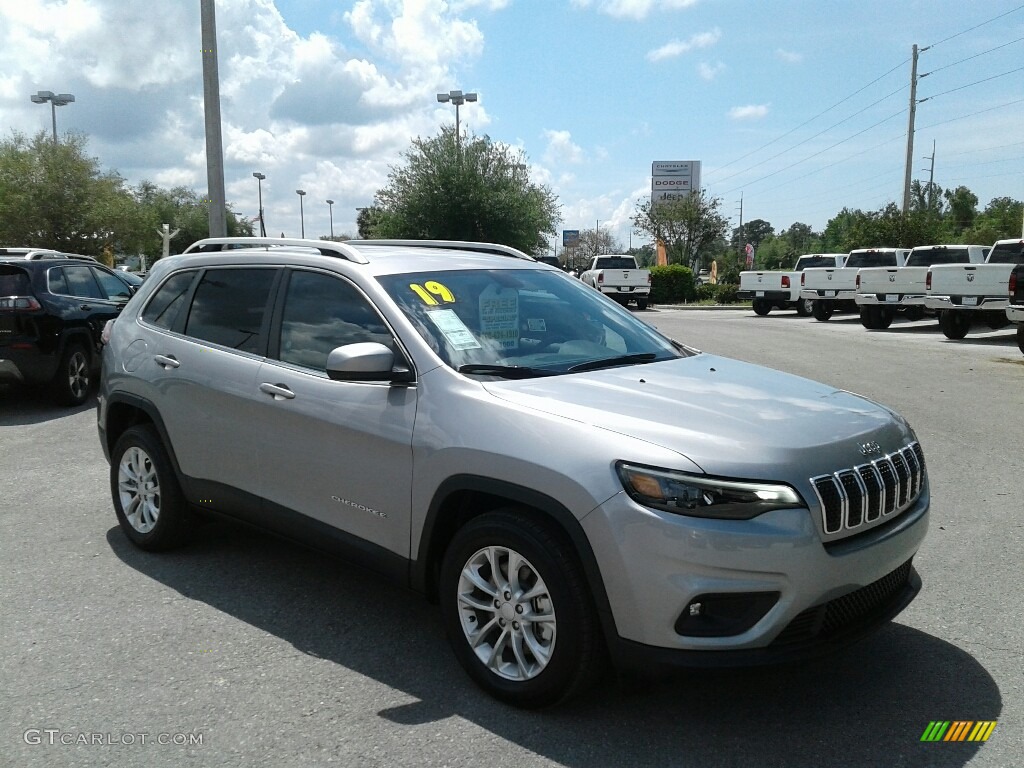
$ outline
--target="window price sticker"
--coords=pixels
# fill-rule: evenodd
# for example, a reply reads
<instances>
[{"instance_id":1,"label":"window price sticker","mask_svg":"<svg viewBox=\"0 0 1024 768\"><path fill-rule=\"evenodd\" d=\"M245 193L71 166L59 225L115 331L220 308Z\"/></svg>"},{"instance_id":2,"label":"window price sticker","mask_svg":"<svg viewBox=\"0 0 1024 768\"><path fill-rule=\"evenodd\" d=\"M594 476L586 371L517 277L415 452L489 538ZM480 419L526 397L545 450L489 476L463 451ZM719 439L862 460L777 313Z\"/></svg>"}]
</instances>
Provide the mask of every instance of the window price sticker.
<instances>
[{"instance_id":1,"label":"window price sticker","mask_svg":"<svg viewBox=\"0 0 1024 768\"><path fill-rule=\"evenodd\" d=\"M518 292L511 288L500 288L494 284L482 291L479 298L479 307L481 335L498 343L504 349L516 349L519 345L519 327Z\"/></svg>"},{"instance_id":2,"label":"window price sticker","mask_svg":"<svg viewBox=\"0 0 1024 768\"><path fill-rule=\"evenodd\" d=\"M452 308L427 311L427 315L452 347L457 350L478 349L482 346Z\"/></svg>"}]
</instances>

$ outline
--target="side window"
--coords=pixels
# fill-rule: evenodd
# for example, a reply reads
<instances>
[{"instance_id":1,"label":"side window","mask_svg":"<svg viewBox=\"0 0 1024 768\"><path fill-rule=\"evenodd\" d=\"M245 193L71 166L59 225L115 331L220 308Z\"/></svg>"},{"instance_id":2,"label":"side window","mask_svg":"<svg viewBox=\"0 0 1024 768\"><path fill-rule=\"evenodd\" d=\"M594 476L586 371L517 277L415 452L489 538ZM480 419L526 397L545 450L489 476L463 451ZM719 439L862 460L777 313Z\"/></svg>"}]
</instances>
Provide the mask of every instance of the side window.
<instances>
[{"instance_id":1,"label":"side window","mask_svg":"<svg viewBox=\"0 0 1024 768\"><path fill-rule=\"evenodd\" d=\"M207 270L197 287L186 324L185 333L195 338L246 352L258 353L263 349L261 332L271 288L277 272L273 269L244 269L222 268Z\"/></svg>"},{"instance_id":2,"label":"side window","mask_svg":"<svg viewBox=\"0 0 1024 768\"><path fill-rule=\"evenodd\" d=\"M91 269L87 266L64 266L63 270L67 283L70 295L77 297L101 299L105 298L94 278Z\"/></svg>"},{"instance_id":3,"label":"side window","mask_svg":"<svg viewBox=\"0 0 1024 768\"><path fill-rule=\"evenodd\" d=\"M70 291L64 273L63 268L50 268L47 273L47 280L49 292L56 295L70 295Z\"/></svg>"},{"instance_id":4,"label":"side window","mask_svg":"<svg viewBox=\"0 0 1024 768\"><path fill-rule=\"evenodd\" d=\"M336 347L352 343L374 341L394 349L392 336L376 311L353 286L342 279L320 273L297 271L291 274L284 305L281 323L279 359L284 362L325 372L328 354Z\"/></svg>"},{"instance_id":5,"label":"side window","mask_svg":"<svg viewBox=\"0 0 1024 768\"><path fill-rule=\"evenodd\" d=\"M143 320L159 328L168 329L172 328L183 304L196 273L195 271L187 271L175 274L166 280L155 293L141 314Z\"/></svg>"},{"instance_id":6,"label":"side window","mask_svg":"<svg viewBox=\"0 0 1024 768\"><path fill-rule=\"evenodd\" d=\"M100 269L92 268L93 273L102 290L108 299L130 299L131 293L126 284L115 276Z\"/></svg>"}]
</instances>

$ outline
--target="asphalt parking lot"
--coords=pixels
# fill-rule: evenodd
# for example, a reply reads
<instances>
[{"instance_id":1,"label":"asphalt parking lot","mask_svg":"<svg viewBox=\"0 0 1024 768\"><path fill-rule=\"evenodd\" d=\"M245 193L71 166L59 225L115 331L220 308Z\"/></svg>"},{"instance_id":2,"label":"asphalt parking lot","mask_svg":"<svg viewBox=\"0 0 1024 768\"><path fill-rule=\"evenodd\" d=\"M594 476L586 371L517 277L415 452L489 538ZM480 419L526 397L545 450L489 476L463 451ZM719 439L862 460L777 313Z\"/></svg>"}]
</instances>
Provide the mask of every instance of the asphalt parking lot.
<instances>
[{"instance_id":1,"label":"asphalt parking lot","mask_svg":"<svg viewBox=\"0 0 1024 768\"><path fill-rule=\"evenodd\" d=\"M946 341L933 321L897 322L887 331L867 332L851 314L820 323L785 312L758 318L748 310L707 312L664 310L639 315L675 338L707 351L776 367L867 395L903 413L917 429L928 463L933 493L931 529L915 564L925 583L921 595L890 627L840 654L799 666L679 675L653 680L610 677L594 694L559 709L532 713L509 709L478 691L458 667L445 641L436 608L420 598L325 557L223 523L210 524L192 546L154 556L132 548L116 526L92 407L66 411L29 392L0 388L0 681L0 764L16 766L338 765L343 766L824 766L1011 766L1024 754L1024 605L1022 489L1024 482L1024 361L1010 329L972 333L964 342ZM935 720L998 721L987 743L921 743L921 734Z\"/></svg>"}]
</instances>

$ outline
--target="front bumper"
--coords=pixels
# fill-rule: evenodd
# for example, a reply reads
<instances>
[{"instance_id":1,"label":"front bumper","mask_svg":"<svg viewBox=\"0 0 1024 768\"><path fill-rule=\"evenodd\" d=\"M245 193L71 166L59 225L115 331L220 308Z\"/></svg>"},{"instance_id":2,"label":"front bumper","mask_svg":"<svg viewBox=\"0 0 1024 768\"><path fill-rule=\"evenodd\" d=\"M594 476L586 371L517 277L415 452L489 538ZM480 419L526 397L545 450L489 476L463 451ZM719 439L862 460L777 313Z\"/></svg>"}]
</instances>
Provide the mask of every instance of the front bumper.
<instances>
[{"instance_id":1,"label":"front bumper","mask_svg":"<svg viewBox=\"0 0 1024 768\"><path fill-rule=\"evenodd\" d=\"M624 494L618 494L581 521L598 560L615 628L608 643L626 665L640 658L660 664L725 666L785 660L825 651L858 638L895 616L913 599L921 585L909 564L927 532L929 499L926 487L914 505L886 524L825 546L812 512L807 509L778 510L747 521L712 520L659 512L636 504ZM744 601L753 595L767 596L763 610L749 618L739 632L724 635L711 633L679 634L695 603L710 602L728 595Z\"/></svg>"}]
</instances>

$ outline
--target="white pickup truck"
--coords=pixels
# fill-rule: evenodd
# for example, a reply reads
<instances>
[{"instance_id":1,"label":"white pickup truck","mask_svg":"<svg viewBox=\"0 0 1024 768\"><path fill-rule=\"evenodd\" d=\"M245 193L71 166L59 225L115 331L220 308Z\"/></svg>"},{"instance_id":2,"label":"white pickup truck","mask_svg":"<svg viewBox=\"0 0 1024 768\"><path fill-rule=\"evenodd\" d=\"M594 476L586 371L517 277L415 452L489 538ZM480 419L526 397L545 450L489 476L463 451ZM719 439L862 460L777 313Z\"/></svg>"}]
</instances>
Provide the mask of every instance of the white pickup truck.
<instances>
[{"instance_id":1,"label":"white pickup truck","mask_svg":"<svg viewBox=\"0 0 1024 768\"><path fill-rule=\"evenodd\" d=\"M856 275L861 268L874 267L902 267L911 249L888 248L852 249L843 267L829 268L813 268L804 270L801 274L801 285L800 298L813 300L812 313L816 320L827 321L835 311L856 311L857 307L855 300L856 286Z\"/></svg>"},{"instance_id":2,"label":"white pickup truck","mask_svg":"<svg viewBox=\"0 0 1024 768\"><path fill-rule=\"evenodd\" d=\"M1018 264L1010 275L1009 288L1009 298L1010 304L1006 311L1007 319L1017 324L1016 338L1020 351L1024 354L1024 264Z\"/></svg>"},{"instance_id":3,"label":"white pickup truck","mask_svg":"<svg viewBox=\"0 0 1024 768\"><path fill-rule=\"evenodd\" d=\"M856 290L855 301L859 308L861 323L865 328L877 330L889 328L896 312L901 312L909 320L921 320L925 315L926 278L929 267L941 264L978 264L984 262L990 247L978 245L929 245L914 247L908 257L904 267L877 267L860 269L856 277Z\"/></svg>"},{"instance_id":4,"label":"white pickup truck","mask_svg":"<svg viewBox=\"0 0 1024 768\"><path fill-rule=\"evenodd\" d=\"M938 311L940 327L948 339L963 339L968 333L974 320L979 319L994 330L1008 325L1006 311L1009 306L1008 286L1010 276L1015 266L1024 262L1024 239L1009 239L996 241L983 264L932 266L926 277L926 307Z\"/></svg>"},{"instance_id":5,"label":"white pickup truck","mask_svg":"<svg viewBox=\"0 0 1024 768\"><path fill-rule=\"evenodd\" d=\"M758 315L767 316L773 308L784 309L795 309L799 316L803 317L811 315L812 301L800 298L800 275L805 269L820 267L841 267L848 254L806 254L799 257L793 271L759 271L753 270L741 272L737 297L741 300L751 300L753 311Z\"/></svg>"},{"instance_id":6,"label":"white pickup truck","mask_svg":"<svg viewBox=\"0 0 1024 768\"><path fill-rule=\"evenodd\" d=\"M587 271L580 275L581 280L624 306L628 305L631 300L635 300L638 308L642 310L647 308L651 289L651 274L649 270L639 268L633 256L621 254L606 254L595 257Z\"/></svg>"}]
</instances>

